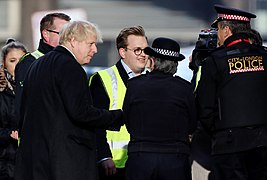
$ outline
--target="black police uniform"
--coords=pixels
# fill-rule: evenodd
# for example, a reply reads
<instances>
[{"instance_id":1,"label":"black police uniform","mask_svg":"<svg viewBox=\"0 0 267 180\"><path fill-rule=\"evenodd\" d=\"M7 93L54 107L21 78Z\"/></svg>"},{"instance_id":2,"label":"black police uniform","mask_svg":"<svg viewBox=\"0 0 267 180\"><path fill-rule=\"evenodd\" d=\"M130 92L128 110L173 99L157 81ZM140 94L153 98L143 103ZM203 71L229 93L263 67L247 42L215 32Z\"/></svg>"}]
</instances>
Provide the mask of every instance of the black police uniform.
<instances>
[{"instance_id":1,"label":"black police uniform","mask_svg":"<svg viewBox=\"0 0 267 180\"><path fill-rule=\"evenodd\" d=\"M212 136L213 174L215 179L264 179L267 177L266 173L267 165L267 98L266 94L267 90L267 53L263 47L250 44L247 34L234 34L226 39L223 46L219 48L208 57L202 68L201 77L197 91L197 104L199 112L199 118L205 128ZM227 18L229 14L237 14L246 17L251 15L242 13L235 9L226 9L218 7L217 12L223 14L223 18ZM221 14L218 18L222 18Z\"/></svg>"},{"instance_id":2,"label":"black police uniform","mask_svg":"<svg viewBox=\"0 0 267 180\"><path fill-rule=\"evenodd\" d=\"M190 151L189 146L188 135L192 133L196 126L195 115L194 98L190 84L181 78L172 76L171 74L167 75L162 72L153 70L150 74L139 76L130 80L129 79L127 91L124 102L124 110L127 129L131 135L131 139L128 146L128 159L126 165L126 171L129 169L136 169L125 174L128 179L128 175L132 179L191 179L190 167L188 157ZM176 169L175 174L173 169Z\"/></svg>"}]
</instances>

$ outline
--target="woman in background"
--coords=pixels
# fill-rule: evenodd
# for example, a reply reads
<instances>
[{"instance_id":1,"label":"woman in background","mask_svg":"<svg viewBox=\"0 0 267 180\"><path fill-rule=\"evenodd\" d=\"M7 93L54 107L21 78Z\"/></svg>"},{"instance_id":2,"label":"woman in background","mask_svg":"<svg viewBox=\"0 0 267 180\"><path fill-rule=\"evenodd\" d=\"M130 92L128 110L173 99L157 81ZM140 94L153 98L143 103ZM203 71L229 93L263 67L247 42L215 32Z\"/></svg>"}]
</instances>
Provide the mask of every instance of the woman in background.
<instances>
[{"instance_id":1,"label":"woman in background","mask_svg":"<svg viewBox=\"0 0 267 180\"><path fill-rule=\"evenodd\" d=\"M0 80L0 180L13 180L14 176L15 158L18 145L18 138L17 123L15 119L15 109L14 105L15 97L15 88L14 73L16 64L17 64L22 56L26 54L27 51L24 45L19 42L12 39L8 39L5 46L2 48L1 55Z\"/></svg>"}]
</instances>

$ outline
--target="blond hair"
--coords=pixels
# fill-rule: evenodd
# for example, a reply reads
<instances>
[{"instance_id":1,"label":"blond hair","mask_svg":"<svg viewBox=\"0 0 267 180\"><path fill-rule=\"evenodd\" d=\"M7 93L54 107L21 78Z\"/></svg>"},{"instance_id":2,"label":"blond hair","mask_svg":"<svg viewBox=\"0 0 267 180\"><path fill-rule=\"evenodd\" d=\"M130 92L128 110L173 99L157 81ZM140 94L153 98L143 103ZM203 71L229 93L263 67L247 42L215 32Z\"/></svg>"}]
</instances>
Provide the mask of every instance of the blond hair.
<instances>
[{"instance_id":1,"label":"blond hair","mask_svg":"<svg viewBox=\"0 0 267 180\"><path fill-rule=\"evenodd\" d=\"M87 39L87 37L92 36L96 36L97 42L102 42L102 36L100 31L96 25L90 22L86 21L72 21L64 25L63 29L61 30L59 36L60 34L59 44L62 45L74 38L77 41L81 42Z\"/></svg>"}]
</instances>

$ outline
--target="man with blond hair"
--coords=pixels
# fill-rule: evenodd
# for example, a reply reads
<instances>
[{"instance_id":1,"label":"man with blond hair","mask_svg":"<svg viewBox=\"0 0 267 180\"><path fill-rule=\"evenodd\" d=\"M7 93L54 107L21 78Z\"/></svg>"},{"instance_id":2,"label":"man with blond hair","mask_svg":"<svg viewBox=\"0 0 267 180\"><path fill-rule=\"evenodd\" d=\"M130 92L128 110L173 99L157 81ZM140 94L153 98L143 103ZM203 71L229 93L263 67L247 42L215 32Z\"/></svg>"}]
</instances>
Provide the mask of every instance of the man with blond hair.
<instances>
[{"instance_id":1,"label":"man with blond hair","mask_svg":"<svg viewBox=\"0 0 267 180\"><path fill-rule=\"evenodd\" d=\"M21 132L21 141L17 157L16 172L15 180L93 180L97 179L95 150L95 128L105 128L114 130L118 130L122 123L122 114L121 110L110 111L99 109L93 107L89 88L86 82L87 78L86 74L81 65L89 63L97 50L96 42L101 42L101 35L97 27L93 23L82 21L74 21L67 24L60 33L59 46L33 63L28 72L24 82L24 89L22 99L22 116L24 123Z\"/></svg>"}]
</instances>

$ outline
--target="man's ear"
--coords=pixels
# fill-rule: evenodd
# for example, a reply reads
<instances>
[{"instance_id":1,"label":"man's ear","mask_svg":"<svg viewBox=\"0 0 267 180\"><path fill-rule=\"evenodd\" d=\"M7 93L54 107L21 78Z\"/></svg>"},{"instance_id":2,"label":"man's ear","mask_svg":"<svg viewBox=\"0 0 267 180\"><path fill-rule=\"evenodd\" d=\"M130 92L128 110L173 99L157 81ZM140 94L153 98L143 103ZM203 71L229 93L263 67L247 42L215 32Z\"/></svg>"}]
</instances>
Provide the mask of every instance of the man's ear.
<instances>
[{"instance_id":1,"label":"man's ear","mask_svg":"<svg viewBox=\"0 0 267 180\"><path fill-rule=\"evenodd\" d=\"M43 29L41 33L42 33L43 40L46 42L48 42L49 36L49 32L48 31L44 29L44 31Z\"/></svg>"},{"instance_id":2,"label":"man's ear","mask_svg":"<svg viewBox=\"0 0 267 180\"><path fill-rule=\"evenodd\" d=\"M75 46L75 42L76 44L77 42L74 37L72 38L71 38L69 42L72 48L76 47Z\"/></svg>"},{"instance_id":3,"label":"man's ear","mask_svg":"<svg viewBox=\"0 0 267 180\"><path fill-rule=\"evenodd\" d=\"M123 48L120 48L119 50L119 54L122 58L123 60L125 57L125 51L127 51Z\"/></svg>"}]
</instances>

